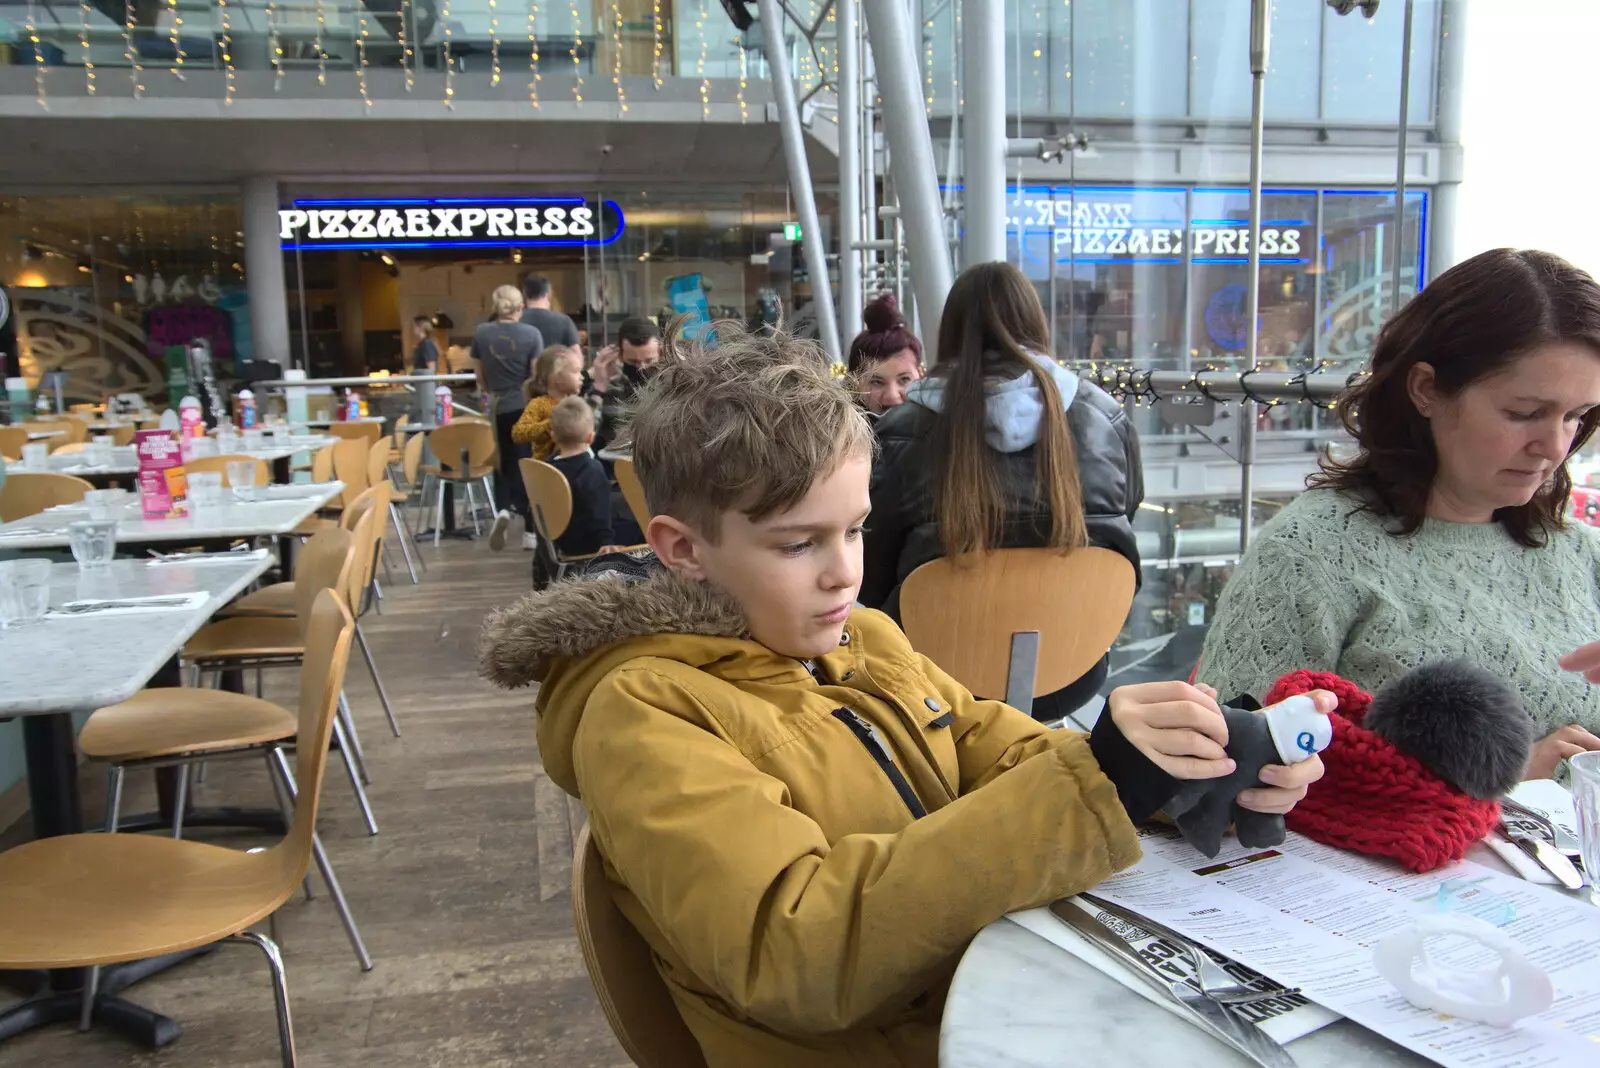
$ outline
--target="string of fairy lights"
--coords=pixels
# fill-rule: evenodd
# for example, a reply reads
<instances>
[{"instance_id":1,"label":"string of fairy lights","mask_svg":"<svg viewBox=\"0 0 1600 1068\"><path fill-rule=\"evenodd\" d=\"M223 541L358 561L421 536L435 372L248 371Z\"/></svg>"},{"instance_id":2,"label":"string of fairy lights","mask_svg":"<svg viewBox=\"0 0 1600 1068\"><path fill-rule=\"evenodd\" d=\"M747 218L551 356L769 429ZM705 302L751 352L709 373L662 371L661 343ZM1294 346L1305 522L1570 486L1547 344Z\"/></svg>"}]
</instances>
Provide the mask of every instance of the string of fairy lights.
<instances>
[{"instance_id":1,"label":"string of fairy lights","mask_svg":"<svg viewBox=\"0 0 1600 1068\"><path fill-rule=\"evenodd\" d=\"M369 30L365 3L357 3L358 22L356 43L358 56L357 78L359 91L365 107L370 109L373 105L367 80L367 69L368 63L367 50Z\"/></svg>"},{"instance_id":2,"label":"string of fairy lights","mask_svg":"<svg viewBox=\"0 0 1600 1068\"><path fill-rule=\"evenodd\" d=\"M231 13L226 0L218 0L221 32L220 51L225 70L224 106L232 106L236 93L236 70L232 53L232 36Z\"/></svg>"},{"instance_id":3,"label":"string of fairy lights","mask_svg":"<svg viewBox=\"0 0 1600 1068\"><path fill-rule=\"evenodd\" d=\"M48 110L46 87L46 63L37 24L37 14L34 0L29 0L26 10L24 30L33 52L35 77L36 101L41 109Z\"/></svg>"},{"instance_id":4,"label":"string of fairy lights","mask_svg":"<svg viewBox=\"0 0 1600 1068\"><path fill-rule=\"evenodd\" d=\"M661 90L663 83L661 72L663 48L663 28L661 0L652 0L653 52L651 77L656 90Z\"/></svg>"},{"instance_id":5,"label":"string of fairy lights","mask_svg":"<svg viewBox=\"0 0 1600 1068\"><path fill-rule=\"evenodd\" d=\"M326 86L327 64L327 51L324 45L324 41L326 26L326 17L325 0L315 0L314 13L316 27L314 33L313 46L317 63L317 79L319 86Z\"/></svg>"},{"instance_id":6,"label":"string of fairy lights","mask_svg":"<svg viewBox=\"0 0 1600 1068\"><path fill-rule=\"evenodd\" d=\"M85 73L85 87L87 95L94 96L97 91L96 76L90 46L89 33L90 5L89 0L80 0L79 10L80 18L79 42L81 47L81 55Z\"/></svg>"},{"instance_id":7,"label":"string of fairy lights","mask_svg":"<svg viewBox=\"0 0 1600 1068\"><path fill-rule=\"evenodd\" d=\"M172 17L170 26L169 39L173 49L174 56L173 65L170 71L180 80L185 80L183 71L186 59L186 54L182 41L182 29L183 21L177 0L167 0L168 11Z\"/></svg>"},{"instance_id":8,"label":"string of fairy lights","mask_svg":"<svg viewBox=\"0 0 1600 1068\"><path fill-rule=\"evenodd\" d=\"M531 106L537 110L540 106L538 89L541 78L539 70L540 52L537 32L538 6L537 0L531 0L527 18L527 33L530 51L529 66L530 79L528 85Z\"/></svg>"},{"instance_id":9,"label":"string of fairy lights","mask_svg":"<svg viewBox=\"0 0 1600 1068\"><path fill-rule=\"evenodd\" d=\"M444 36L441 61L444 68L444 105L453 111L455 94L454 79L454 61L452 53L453 39L453 24L450 17L450 0L440 0L439 23L442 27Z\"/></svg>"},{"instance_id":10,"label":"string of fairy lights","mask_svg":"<svg viewBox=\"0 0 1600 1068\"><path fill-rule=\"evenodd\" d=\"M491 31L491 87L498 87L501 81L502 76L500 56L500 48L499 15L496 0L488 0L488 8L490 13Z\"/></svg>"},{"instance_id":11,"label":"string of fairy lights","mask_svg":"<svg viewBox=\"0 0 1600 1068\"><path fill-rule=\"evenodd\" d=\"M699 41L699 54L697 62L697 75L700 79L700 90L703 118L708 118L710 114L710 82L706 69L708 38L706 33L707 7L706 0L698 0L696 15L696 31Z\"/></svg>"},{"instance_id":12,"label":"string of fairy lights","mask_svg":"<svg viewBox=\"0 0 1600 1068\"><path fill-rule=\"evenodd\" d=\"M136 23L134 0L125 0L123 28L124 57L130 71L130 81L135 99L142 97L144 87L139 56L133 40Z\"/></svg>"},{"instance_id":13,"label":"string of fairy lights","mask_svg":"<svg viewBox=\"0 0 1600 1068\"><path fill-rule=\"evenodd\" d=\"M612 79L617 99L621 115L628 113L628 106L622 82L622 40L621 36L622 18L618 0L611 0L611 14Z\"/></svg>"},{"instance_id":14,"label":"string of fairy lights","mask_svg":"<svg viewBox=\"0 0 1600 1068\"><path fill-rule=\"evenodd\" d=\"M274 0L266 0L265 9L265 17L269 32L269 51L274 72L274 89L279 91L284 75L284 53L281 35L279 33L277 12Z\"/></svg>"}]
</instances>

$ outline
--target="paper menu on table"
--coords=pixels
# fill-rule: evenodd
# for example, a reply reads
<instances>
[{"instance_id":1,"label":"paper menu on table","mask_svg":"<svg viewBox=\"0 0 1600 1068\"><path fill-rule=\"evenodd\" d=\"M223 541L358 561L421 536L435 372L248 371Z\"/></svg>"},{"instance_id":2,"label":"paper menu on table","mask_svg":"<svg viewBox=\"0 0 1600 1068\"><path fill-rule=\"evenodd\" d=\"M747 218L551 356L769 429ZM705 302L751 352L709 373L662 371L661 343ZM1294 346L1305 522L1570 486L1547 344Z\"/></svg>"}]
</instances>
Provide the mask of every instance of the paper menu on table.
<instances>
[{"instance_id":1,"label":"paper menu on table","mask_svg":"<svg viewBox=\"0 0 1600 1068\"><path fill-rule=\"evenodd\" d=\"M1140 830L1145 856L1138 864L1101 885L1096 893L1163 923L1283 983L1301 988L1311 999L1448 1068L1592 1068L1600 1063L1600 909L1467 861L1424 875L1414 875L1387 861L1328 847L1294 834L1277 849L1246 849L1233 844L1213 861L1201 856L1166 827ZM1552 977L1558 999L1549 1011L1507 1030L1417 1009L1375 971L1371 951L1385 935L1404 928L1417 916L1443 910L1472 913L1497 925Z\"/></svg>"}]
</instances>

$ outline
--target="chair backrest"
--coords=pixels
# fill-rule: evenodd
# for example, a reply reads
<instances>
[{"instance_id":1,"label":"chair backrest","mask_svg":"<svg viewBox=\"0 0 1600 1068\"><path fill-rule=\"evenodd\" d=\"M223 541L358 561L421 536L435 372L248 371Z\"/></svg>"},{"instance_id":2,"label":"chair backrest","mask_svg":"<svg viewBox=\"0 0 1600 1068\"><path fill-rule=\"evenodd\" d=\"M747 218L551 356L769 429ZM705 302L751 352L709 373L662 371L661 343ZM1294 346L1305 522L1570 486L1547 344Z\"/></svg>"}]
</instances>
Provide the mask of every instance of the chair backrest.
<instances>
[{"instance_id":1,"label":"chair backrest","mask_svg":"<svg viewBox=\"0 0 1600 1068\"><path fill-rule=\"evenodd\" d=\"M89 436L88 422L73 415L57 415L45 421L47 428L66 430L65 439L52 439L66 443L73 443L86 441Z\"/></svg>"},{"instance_id":2,"label":"chair backrest","mask_svg":"<svg viewBox=\"0 0 1600 1068\"><path fill-rule=\"evenodd\" d=\"M460 467L462 450L467 449L470 464L476 466L490 463L494 455L494 429L487 423L462 419L440 427L428 433L428 445L443 470L455 471Z\"/></svg>"},{"instance_id":3,"label":"chair backrest","mask_svg":"<svg viewBox=\"0 0 1600 1068\"><path fill-rule=\"evenodd\" d=\"M317 450L312 456L311 477L313 482L326 482L334 480L334 452L335 444L329 444Z\"/></svg>"},{"instance_id":4,"label":"chair backrest","mask_svg":"<svg viewBox=\"0 0 1600 1068\"><path fill-rule=\"evenodd\" d=\"M409 435L402 450L402 469L407 486L412 487L417 485L422 455L426 440L425 434L415 433Z\"/></svg>"},{"instance_id":5,"label":"chair backrest","mask_svg":"<svg viewBox=\"0 0 1600 1068\"><path fill-rule=\"evenodd\" d=\"M50 451L50 455L67 455L78 454L84 452L88 446L86 442L68 442L70 443L54 446Z\"/></svg>"},{"instance_id":6,"label":"chair backrest","mask_svg":"<svg viewBox=\"0 0 1600 1068\"><path fill-rule=\"evenodd\" d=\"M570 485L558 469L546 462L525 458L518 462L536 529L541 537L552 543L564 534L571 519L573 505Z\"/></svg>"},{"instance_id":7,"label":"chair backrest","mask_svg":"<svg viewBox=\"0 0 1600 1068\"><path fill-rule=\"evenodd\" d=\"M114 446L123 447L133 444L138 427L132 424L128 424L112 428L107 433L112 437Z\"/></svg>"},{"instance_id":8,"label":"chair backrest","mask_svg":"<svg viewBox=\"0 0 1600 1068\"><path fill-rule=\"evenodd\" d=\"M1104 656L1119 633L1131 606L1136 579L1129 560L1112 550L1089 547L1067 552L1041 548L1010 549L930 561L912 572L901 587L900 604L902 626L913 647L977 695L998 699L1014 691L1010 674L1014 635L1038 632L1037 670L1028 698L1056 691L1081 677Z\"/></svg>"},{"instance_id":9,"label":"chair backrest","mask_svg":"<svg viewBox=\"0 0 1600 1068\"><path fill-rule=\"evenodd\" d=\"M364 598L375 571L382 538L387 522L387 486L381 485L364 490L340 516L340 526L351 532L353 539L354 564L348 577L347 590L347 603L353 615L359 618L365 608Z\"/></svg>"},{"instance_id":10,"label":"chair backrest","mask_svg":"<svg viewBox=\"0 0 1600 1068\"><path fill-rule=\"evenodd\" d=\"M335 422L329 428L329 433L342 439L368 442L375 441L382 434L382 423L343 423Z\"/></svg>"},{"instance_id":11,"label":"chair backrest","mask_svg":"<svg viewBox=\"0 0 1600 1068\"><path fill-rule=\"evenodd\" d=\"M599 850L586 822L577 836L573 866L572 899L578 938L585 964L604 1013L620 1045L638 1068L705 1068L706 1062L696 1039L685 1024L655 966L650 947L613 901Z\"/></svg>"},{"instance_id":12,"label":"chair backrest","mask_svg":"<svg viewBox=\"0 0 1600 1068\"><path fill-rule=\"evenodd\" d=\"M301 546L296 554L293 597L296 617L303 636L309 624L317 594L326 589L334 590L344 597L350 584L350 577L358 562L355 551L356 537L349 531L339 527L328 527L317 532Z\"/></svg>"},{"instance_id":13,"label":"chair backrest","mask_svg":"<svg viewBox=\"0 0 1600 1068\"><path fill-rule=\"evenodd\" d=\"M393 431L397 432L409 425L411 418L410 414L406 413L401 415L394 420L392 426Z\"/></svg>"},{"instance_id":14,"label":"chair backrest","mask_svg":"<svg viewBox=\"0 0 1600 1068\"><path fill-rule=\"evenodd\" d=\"M255 486L265 486L273 484L270 466L265 462L245 454L223 454L215 456L196 457L185 461L184 465L186 472L214 472L222 475L224 487L231 488L231 481L228 476L227 464L231 462L244 461L253 462L255 466Z\"/></svg>"},{"instance_id":15,"label":"chair backrest","mask_svg":"<svg viewBox=\"0 0 1600 1068\"><path fill-rule=\"evenodd\" d=\"M50 507L81 502L88 491L94 488L90 482L76 477L61 474L38 472L8 472L7 477L0 487L0 523L6 523L42 512Z\"/></svg>"},{"instance_id":16,"label":"chair backrest","mask_svg":"<svg viewBox=\"0 0 1600 1068\"><path fill-rule=\"evenodd\" d=\"M629 508L641 532L647 531L651 515L642 486L631 459L618 459L614 464L614 475Z\"/></svg>"},{"instance_id":17,"label":"chair backrest","mask_svg":"<svg viewBox=\"0 0 1600 1068\"><path fill-rule=\"evenodd\" d=\"M21 426L0 426L0 455L9 460L16 461L22 458L22 447L28 443L28 430Z\"/></svg>"},{"instance_id":18,"label":"chair backrest","mask_svg":"<svg viewBox=\"0 0 1600 1068\"><path fill-rule=\"evenodd\" d=\"M297 891L311 860L315 822L337 703L343 684L354 631L353 620L341 597L329 588L316 590L303 627L305 653L301 669L296 742L296 797L288 835L269 851L278 898L272 909Z\"/></svg>"},{"instance_id":19,"label":"chair backrest","mask_svg":"<svg viewBox=\"0 0 1600 1068\"><path fill-rule=\"evenodd\" d=\"M379 487L389 483L388 466L393 440L391 436L384 436L373 442L369 448L366 473L368 487Z\"/></svg>"},{"instance_id":20,"label":"chair backrest","mask_svg":"<svg viewBox=\"0 0 1600 1068\"><path fill-rule=\"evenodd\" d=\"M366 438L347 438L337 442L332 446L333 476L346 485L339 502L346 508L350 507L356 498L368 488L367 457L369 447Z\"/></svg>"}]
</instances>

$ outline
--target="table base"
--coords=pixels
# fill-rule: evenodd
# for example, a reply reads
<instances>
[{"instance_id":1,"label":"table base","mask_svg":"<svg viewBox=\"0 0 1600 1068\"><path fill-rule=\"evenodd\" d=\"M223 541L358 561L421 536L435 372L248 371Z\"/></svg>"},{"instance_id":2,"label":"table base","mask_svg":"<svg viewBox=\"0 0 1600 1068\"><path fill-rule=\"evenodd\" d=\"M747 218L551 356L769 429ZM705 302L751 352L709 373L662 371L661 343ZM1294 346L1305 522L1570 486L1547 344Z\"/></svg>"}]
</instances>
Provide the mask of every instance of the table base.
<instances>
[{"instance_id":1,"label":"table base","mask_svg":"<svg viewBox=\"0 0 1600 1068\"><path fill-rule=\"evenodd\" d=\"M118 996L120 992L133 984L184 961L213 951L217 945L212 944L177 953L102 968L95 1004L93 1023L108 1026L146 1048L155 1049L169 1045L182 1035L181 1029L175 1020ZM0 1013L0 1041L54 1023L77 1023L81 1014L84 969L76 968L49 972L46 988Z\"/></svg>"}]
</instances>

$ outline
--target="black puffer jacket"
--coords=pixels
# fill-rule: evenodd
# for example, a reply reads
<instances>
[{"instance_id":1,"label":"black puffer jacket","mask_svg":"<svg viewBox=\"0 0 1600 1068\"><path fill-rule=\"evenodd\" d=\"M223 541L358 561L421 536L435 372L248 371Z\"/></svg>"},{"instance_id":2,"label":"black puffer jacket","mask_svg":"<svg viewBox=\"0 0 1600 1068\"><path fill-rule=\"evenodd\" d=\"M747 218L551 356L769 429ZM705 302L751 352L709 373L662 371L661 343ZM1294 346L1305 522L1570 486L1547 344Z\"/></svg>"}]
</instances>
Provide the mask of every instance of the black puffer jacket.
<instances>
[{"instance_id":1,"label":"black puffer jacket","mask_svg":"<svg viewBox=\"0 0 1600 1068\"><path fill-rule=\"evenodd\" d=\"M871 479L872 514L867 524L863 585L858 596L862 604L881 608L897 619L900 584L917 566L944 555L933 507L935 481L929 435L937 418L938 386L921 390L913 386L908 402L886 412L875 425L880 448ZM1137 435L1119 404L1093 383L1078 380L1068 411L1090 544L1119 552L1133 564L1138 577L1140 560L1131 520L1143 498L1144 488ZM1001 548L1037 547L1047 543L1051 526L1047 500L1039 500L1034 488L1036 426L1030 434L1013 426L1008 446L1027 443L1013 451L1001 451L1001 475L1007 513ZM1071 374L1051 363L1059 385ZM991 428L996 417L993 397L989 400ZM992 447L997 438L992 429L988 439Z\"/></svg>"}]
</instances>

